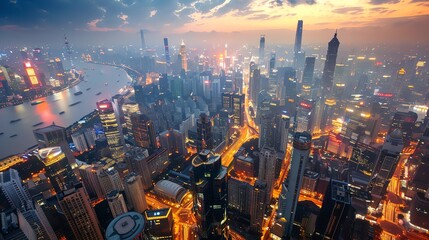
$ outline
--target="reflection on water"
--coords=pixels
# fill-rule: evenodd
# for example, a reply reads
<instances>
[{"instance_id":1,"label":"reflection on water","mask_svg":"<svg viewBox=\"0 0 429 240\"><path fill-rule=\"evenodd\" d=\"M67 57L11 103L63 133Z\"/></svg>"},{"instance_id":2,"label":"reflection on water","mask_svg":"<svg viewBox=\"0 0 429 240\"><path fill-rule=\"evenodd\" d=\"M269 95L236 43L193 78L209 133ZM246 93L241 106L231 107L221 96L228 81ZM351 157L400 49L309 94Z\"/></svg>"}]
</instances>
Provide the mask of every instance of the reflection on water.
<instances>
[{"instance_id":1,"label":"reflection on water","mask_svg":"<svg viewBox=\"0 0 429 240\"><path fill-rule=\"evenodd\" d=\"M15 106L0 109L0 132L5 132L0 137L0 158L13 154L19 153L36 144L32 131L37 128L43 127L55 122L55 124L62 126L68 126L75 122L85 115L94 110L96 101L109 98L117 93L119 89L127 84L130 80L125 72L121 69L109 66L105 66L87 63L76 63L78 69L85 69L85 80L70 89L63 91L41 99L46 102L33 106L28 102ZM73 96L76 91L82 91L83 95ZM10 121L19 118L23 120L11 124ZM68 105L80 101L82 102L72 107ZM44 122L44 124L36 127L32 126L40 122ZM17 133L17 136L12 138L8 137ZM100 96L95 94L101 92ZM65 113L60 115L63 110ZM106 81L109 85L105 85ZM89 90L85 89L92 88Z\"/></svg>"}]
</instances>

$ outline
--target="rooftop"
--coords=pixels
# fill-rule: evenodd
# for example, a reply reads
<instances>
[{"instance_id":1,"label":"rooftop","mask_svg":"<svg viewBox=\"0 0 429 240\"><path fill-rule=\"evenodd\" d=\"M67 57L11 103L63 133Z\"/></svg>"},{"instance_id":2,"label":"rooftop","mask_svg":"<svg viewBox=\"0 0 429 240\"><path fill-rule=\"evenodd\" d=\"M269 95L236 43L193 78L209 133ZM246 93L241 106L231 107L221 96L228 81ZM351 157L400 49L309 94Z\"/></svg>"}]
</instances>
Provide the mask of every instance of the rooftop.
<instances>
[{"instance_id":1,"label":"rooftop","mask_svg":"<svg viewBox=\"0 0 429 240\"><path fill-rule=\"evenodd\" d=\"M112 220L108 226L106 230L106 236L105 234L107 240L132 240L137 236L144 231L145 222L144 217L140 213L134 212L129 212L119 216Z\"/></svg>"}]
</instances>

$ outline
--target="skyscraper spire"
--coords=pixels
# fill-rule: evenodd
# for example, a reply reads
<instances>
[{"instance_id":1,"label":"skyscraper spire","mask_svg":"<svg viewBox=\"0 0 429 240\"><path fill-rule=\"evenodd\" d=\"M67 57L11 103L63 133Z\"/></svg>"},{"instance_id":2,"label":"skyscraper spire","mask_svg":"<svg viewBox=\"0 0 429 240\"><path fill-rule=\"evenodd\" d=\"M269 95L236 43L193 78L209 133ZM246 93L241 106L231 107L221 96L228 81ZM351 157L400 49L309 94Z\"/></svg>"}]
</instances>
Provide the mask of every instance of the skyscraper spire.
<instances>
[{"instance_id":1,"label":"skyscraper spire","mask_svg":"<svg viewBox=\"0 0 429 240\"><path fill-rule=\"evenodd\" d=\"M337 31L336 31L333 38L331 40L328 44L328 47L324 69L322 77L322 86L323 90L322 95L325 97L331 93L331 89L333 84L333 80L335 69L338 50L340 43L338 39L337 38Z\"/></svg>"}]
</instances>

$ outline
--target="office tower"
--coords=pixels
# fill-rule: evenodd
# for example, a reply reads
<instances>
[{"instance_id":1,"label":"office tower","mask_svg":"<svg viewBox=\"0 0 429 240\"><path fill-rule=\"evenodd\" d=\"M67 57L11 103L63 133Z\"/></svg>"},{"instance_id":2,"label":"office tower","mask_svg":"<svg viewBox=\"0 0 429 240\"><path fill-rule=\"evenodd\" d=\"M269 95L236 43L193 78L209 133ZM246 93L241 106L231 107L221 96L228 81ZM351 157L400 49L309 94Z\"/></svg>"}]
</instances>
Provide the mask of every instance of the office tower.
<instances>
[{"instance_id":1,"label":"office tower","mask_svg":"<svg viewBox=\"0 0 429 240\"><path fill-rule=\"evenodd\" d=\"M271 110L261 113L259 127L260 133L259 135L258 146L260 149L265 146L266 147L274 148L275 151L285 153L286 151L290 121L290 117L285 114L284 112L280 113L275 113Z\"/></svg>"},{"instance_id":2,"label":"office tower","mask_svg":"<svg viewBox=\"0 0 429 240\"><path fill-rule=\"evenodd\" d=\"M170 83L169 82L168 76L167 74L163 74L159 76L159 89L160 93L167 93L169 91L170 87L169 88Z\"/></svg>"},{"instance_id":3,"label":"office tower","mask_svg":"<svg viewBox=\"0 0 429 240\"><path fill-rule=\"evenodd\" d=\"M325 194L319 216L317 217L315 231L312 238L316 240L329 239L349 239L352 234L355 217L355 209L351 205L351 195L348 183L332 179Z\"/></svg>"},{"instance_id":4,"label":"office tower","mask_svg":"<svg viewBox=\"0 0 429 240\"><path fill-rule=\"evenodd\" d=\"M27 189L23 187L21 183L21 179L18 172L14 169L10 169L4 172L0 172L0 186L1 190L11 206L21 211L25 211L33 208L33 204L29 193Z\"/></svg>"},{"instance_id":5,"label":"office tower","mask_svg":"<svg viewBox=\"0 0 429 240\"><path fill-rule=\"evenodd\" d=\"M277 155L275 150L272 148L265 147L263 146L259 153L259 160L258 179L265 182L267 184L266 189L266 201L268 204L271 200L271 198L274 186L275 177L274 175Z\"/></svg>"},{"instance_id":6,"label":"office tower","mask_svg":"<svg viewBox=\"0 0 429 240\"><path fill-rule=\"evenodd\" d=\"M322 97L328 97L332 94L331 89L332 91L334 73L335 71L336 62L338 50L340 43L338 39L337 38L337 31L334 35L333 39L328 43L328 48L322 78Z\"/></svg>"},{"instance_id":7,"label":"office tower","mask_svg":"<svg viewBox=\"0 0 429 240\"><path fill-rule=\"evenodd\" d=\"M139 106L137 103L133 102L127 102L129 103L124 103L122 106L123 120L124 118L125 128L122 129L124 129L127 135L128 139L133 139L132 127L131 116L134 113L140 113Z\"/></svg>"},{"instance_id":8,"label":"office tower","mask_svg":"<svg viewBox=\"0 0 429 240\"><path fill-rule=\"evenodd\" d=\"M416 192L414 197L412 199L410 205L410 223L414 225L423 229L429 229L429 189L425 189L425 191L420 191ZM423 180L427 182L427 179ZM426 174L427 172L423 173Z\"/></svg>"},{"instance_id":9,"label":"office tower","mask_svg":"<svg viewBox=\"0 0 429 240\"><path fill-rule=\"evenodd\" d=\"M118 216L111 221L106 229L105 236L106 240L134 240L149 239L145 233L145 224L146 226L145 220L142 214L135 212L129 212Z\"/></svg>"},{"instance_id":10,"label":"office tower","mask_svg":"<svg viewBox=\"0 0 429 240\"><path fill-rule=\"evenodd\" d=\"M73 154L68 144L66 137L66 128L58 126L54 124L46 127L33 130L33 133L38 144L39 149L43 148L56 147L61 147L62 152L65 153L67 159L69 164L73 169L77 169L77 165Z\"/></svg>"},{"instance_id":11,"label":"office tower","mask_svg":"<svg viewBox=\"0 0 429 240\"><path fill-rule=\"evenodd\" d=\"M112 191L106 194L106 198L108 202L109 207L111 211L113 218L115 218L120 215L127 212L128 211L125 202L123 195L119 191L115 190Z\"/></svg>"},{"instance_id":12,"label":"office tower","mask_svg":"<svg viewBox=\"0 0 429 240\"><path fill-rule=\"evenodd\" d=\"M225 92L223 93L222 94L222 108L229 109L233 110L233 123L235 126L242 127L244 124L244 119L245 105L244 107L245 100L245 96L246 95L237 93L229 92Z\"/></svg>"},{"instance_id":13,"label":"office tower","mask_svg":"<svg viewBox=\"0 0 429 240\"><path fill-rule=\"evenodd\" d=\"M251 207L251 202L248 200L251 199L252 190L253 186L250 183L243 179L232 177L228 178L228 209L229 209L244 215L250 215ZM265 201L265 194L264 199Z\"/></svg>"},{"instance_id":14,"label":"office tower","mask_svg":"<svg viewBox=\"0 0 429 240\"><path fill-rule=\"evenodd\" d=\"M259 179L254 183L254 185L252 191L250 202L250 225L253 230L257 232L259 232L262 230L264 215L267 203L266 199L267 193L267 183Z\"/></svg>"},{"instance_id":15,"label":"office tower","mask_svg":"<svg viewBox=\"0 0 429 240\"><path fill-rule=\"evenodd\" d=\"M254 69L250 76L249 83L249 92L250 100L252 101L254 108L257 107L258 101L258 96L261 89L261 78L260 69Z\"/></svg>"},{"instance_id":16,"label":"office tower","mask_svg":"<svg viewBox=\"0 0 429 240\"><path fill-rule=\"evenodd\" d=\"M73 143L76 148L79 152L84 152L89 150L89 148L86 142L84 134L80 132L76 132L71 135Z\"/></svg>"},{"instance_id":17,"label":"office tower","mask_svg":"<svg viewBox=\"0 0 429 240\"><path fill-rule=\"evenodd\" d=\"M38 152L39 157L45 166L46 170L46 174L49 178L50 182L57 193L73 187L76 182L77 184L77 179L69 164L69 162L65 154L60 147L52 147L48 148L41 148Z\"/></svg>"},{"instance_id":18,"label":"office tower","mask_svg":"<svg viewBox=\"0 0 429 240\"><path fill-rule=\"evenodd\" d=\"M315 102L313 100L301 99L298 104L296 113L295 122L296 131L299 132L306 132L313 133L314 125L315 106Z\"/></svg>"},{"instance_id":19,"label":"office tower","mask_svg":"<svg viewBox=\"0 0 429 240\"><path fill-rule=\"evenodd\" d=\"M315 57L307 57L305 60L305 65L302 78L302 90L301 95L302 93L304 97L309 98L311 97L311 89L314 82L313 80L314 74L315 61ZM303 90L306 89L305 91Z\"/></svg>"},{"instance_id":20,"label":"office tower","mask_svg":"<svg viewBox=\"0 0 429 240\"><path fill-rule=\"evenodd\" d=\"M335 98L326 98L322 97L319 101L320 101L321 108L320 106L321 113L320 118L320 128L322 131L326 131L327 127L331 126L332 121L333 119L335 107L337 103L336 102ZM372 133L377 133L375 132L374 132Z\"/></svg>"},{"instance_id":21,"label":"office tower","mask_svg":"<svg viewBox=\"0 0 429 240\"><path fill-rule=\"evenodd\" d=\"M147 47L146 48L146 44L144 36L144 31L142 28L140 31L141 45L141 47L143 52L145 51Z\"/></svg>"},{"instance_id":22,"label":"office tower","mask_svg":"<svg viewBox=\"0 0 429 240\"><path fill-rule=\"evenodd\" d=\"M199 152L203 150L204 149L210 150L214 148L213 143L212 126L212 122L211 122L209 117L204 113L200 113L200 117L197 121L197 151Z\"/></svg>"},{"instance_id":23,"label":"office tower","mask_svg":"<svg viewBox=\"0 0 429 240\"><path fill-rule=\"evenodd\" d=\"M291 233L296 211L296 208L301 187L304 173L308 159L311 145L311 135L306 132L296 132L294 136L293 143L293 149L290 168L288 176L282 185L282 189L279 198L279 205L277 215L278 218L284 218L286 222L283 235L284 237L289 238Z\"/></svg>"},{"instance_id":24,"label":"office tower","mask_svg":"<svg viewBox=\"0 0 429 240\"><path fill-rule=\"evenodd\" d=\"M276 67L276 53L274 52L272 52L270 57L269 68L269 76L272 77L273 72Z\"/></svg>"},{"instance_id":25,"label":"office tower","mask_svg":"<svg viewBox=\"0 0 429 240\"><path fill-rule=\"evenodd\" d=\"M107 140L112 157L116 159L122 159L124 154L124 141L122 133L121 125L120 125L114 110L112 102L106 99L101 101L97 102L97 107L101 121Z\"/></svg>"},{"instance_id":26,"label":"office tower","mask_svg":"<svg viewBox=\"0 0 429 240\"><path fill-rule=\"evenodd\" d=\"M59 193L57 195L58 201L61 208L73 232L74 237L79 240L96 239L101 239L103 238L95 212L91 205L88 195L85 189L82 184L76 184L75 187Z\"/></svg>"},{"instance_id":27,"label":"office tower","mask_svg":"<svg viewBox=\"0 0 429 240\"><path fill-rule=\"evenodd\" d=\"M387 187L396 169L397 165L399 161L400 155L404 146L402 137L404 137L400 129L396 129L387 136L379 155L375 166L372 174L369 186L369 190L371 194L373 202L371 204L374 208L378 207L381 200L386 193Z\"/></svg>"},{"instance_id":28,"label":"office tower","mask_svg":"<svg viewBox=\"0 0 429 240\"><path fill-rule=\"evenodd\" d=\"M86 190L91 200L95 198L100 199L104 198L105 194L99 181L98 176L99 172L103 170L101 164L94 164L90 165L81 165L79 168L80 175L81 177Z\"/></svg>"},{"instance_id":29,"label":"office tower","mask_svg":"<svg viewBox=\"0 0 429 240\"><path fill-rule=\"evenodd\" d=\"M179 54L181 58L181 69L183 69L186 73L187 69L187 62L186 47L184 42L183 39L180 47Z\"/></svg>"},{"instance_id":30,"label":"office tower","mask_svg":"<svg viewBox=\"0 0 429 240\"><path fill-rule=\"evenodd\" d=\"M24 64L24 69L26 74L24 77L27 87L31 89L35 89L39 88L43 86L43 84L39 76L36 72L34 67L30 61L26 61Z\"/></svg>"},{"instance_id":31,"label":"office tower","mask_svg":"<svg viewBox=\"0 0 429 240\"><path fill-rule=\"evenodd\" d=\"M200 239L223 239L226 229L226 210L228 202L227 191L228 180L227 175L227 169L221 165L221 158L219 155L215 155L209 150L205 149L192 159L192 168L190 172L191 184L195 216L197 220L198 232Z\"/></svg>"},{"instance_id":32,"label":"office tower","mask_svg":"<svg viewBox=\"0 0 429 240\"><path fill-rule=\"evenodd\" d=\"M148 166L147 159L149 156L148 150L143 148L137 147L132 147L126 152L125 157L125 161L127 164L130 171L130 172L134 172L139 175L141 176L144 189L149 189L152 185L151 173L149 168Z\"/></svg>"},{"instance_id":33,"label":"office tower","mask_svg":"<svg viewBox=\"0 0 429 240\"><path fill-rule=\"evenodd\" d=\"M156 138L155 127L153 122L147 115L139 113L133 113L131 116L132 131L134 138L135 144L140 147L145 148L152 150L156 149L157 147Z\"/></svg>"},{"instance_id":34,"label":"office tower","mask_svg":"<svg viewBox=\"0 0 429 240\"><path fill-rule=\"evenodd\" d=\"M171 155L177 155L182 156L187 153L187 151L185 147L185 137L183 133L182 132L175 129L171 129L163 132L159 134L159 139L162 147L167 149L170 156Z\"/></svg>"},{"instance_id":35,"label":"office tower","mask_svg":"<svg viewBox=\"0 0 429 240\"><path fill-rule=\"evenodd\" d=\"M164 46L165 56L167 68L167 72L169 69L171 64L170 57L169 49L168 38L164 38Z\"/></svg>"},{"instance_id":36,"label":"office tower","mask_svg":"<svg viewBox=\"0 0 429 240\"><path fill-rule=\"evenodd\" d=\"M145 222L145 226L146 232L150 239L160 239L173 240L173 225L174 223L173 218L173 214L171 208L163 208L161 209L146 210L144 214Z\"/></svg>"},{"instance_id":37,"label":"office tower","mask_svg":"<svg viewBox=\"0 0 429 240\"><path fill-rule=\"evenodd\" d=\"M133 172L129 174L124 178L124 186L125 192L129 206L130 206L129 209L132 209L137 212L142 213L148 208L147 204L144 190L141 178L143 178L140 176Z\"/></svg>"},{"instance_id":38,"label":"office tower","mask_svg":"<svg viewBox=\"0 0 429 240\"><path fill-rule=\"evenodd\" d=\"M265 35L261 35L260 37L259 54L259 64L260 66L264 66L265 65L264 61L265 55Z\"/></svg>"},{"instance_id":39,"label":"office tower","mask_svg":"<svg viewBox=\"0 0 429 240\"><path fill-rule=\"evenodd\" d=\"M302 39L303 25L303 20L298 20L296 34L294 48L294 63L296 67L297 65L299 56L298 56L301 52Z\"/></svg>"}]
</instances>

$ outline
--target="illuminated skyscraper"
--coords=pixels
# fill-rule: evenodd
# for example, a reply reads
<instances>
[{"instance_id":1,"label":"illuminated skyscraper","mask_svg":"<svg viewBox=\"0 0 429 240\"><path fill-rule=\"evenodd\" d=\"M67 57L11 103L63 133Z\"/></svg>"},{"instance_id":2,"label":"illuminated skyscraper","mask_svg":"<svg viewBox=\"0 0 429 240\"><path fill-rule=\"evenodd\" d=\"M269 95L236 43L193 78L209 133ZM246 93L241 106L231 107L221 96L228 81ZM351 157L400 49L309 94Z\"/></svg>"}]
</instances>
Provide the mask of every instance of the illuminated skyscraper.
<instances>
[{"instance_id":1,"label":"illuminated skyscraper","mask_svg":"<svg viewBox=\"0 0 429 240\"><path fill-rule=\"evenodd\" d=\"M74 237L79 240L98 239L103 239L98 220L95 213L85 189L82 184L77 184L74 188L70 189L57 194L59 204L73 232Z\"/></svg>"},{"instance_id":2,"label":"illuminated skyscraper","mask_svg":"<svg viewBox=\"0 0 429 240\"><path fill-rule=\"evenodd\" d=\"M336 63L338 50L340 43L338 39L337 38L337 31L334 35L333 39L328 43L328 48L322 78L322 97L329 97L329 95L333 93L332 92L333 81Z\"/></svg>"},{"instance_id":3,"label":"illuminated skyscraper","mask_svg":"<svg viewBox=\"0 0 429 240\"><path fill-rule=\"evenodd\" d=\"M168 38L164 38L164 44L165 56L167 68L167 72L169 70L171 63L169 49Z\"/></svg>"},{"instance_id":4,"label":"illuminated skyscraper","mask_svg":"<svg viewBox=\"0 0 429 240\"><path fill-rule=\"evenodd\" d=\"M266 196L266 201L268 204L271 200L271 198L274 186L275 177L274 175L277 155L276 150L275 152L273 148L263 147L264 148L260 149L259 156L259 158L258 180L264 181L267 184L266 189L266 193L265 198Z\"/></svg>"},{"instance_id":5,"label":"illuminated skyscraper","mask_svg":"<svg viewBox=\"0 0 429 240\"><path fill-rule=\"evenodd\" d=\"M301 95L306 98L311 98L312 95L311 90L313 84L313 80L315 63L315 57L307 57L305 60L305 65L303 73L302 82L302 89Z\"/></svg>"},{"instance_id":6,"label":"illuminated skyscraper","mask_svg":"<svg viewBox=\"0 0 429 240\"><path fill-rule=\"evenodd\" d=\"M371 205L375 208L378 207L381 200L386 193L387 188L390 181L395 171L402 151L404 146L403 141L403 135L400 129L396 129L387 136L384 144L379 155L370 180L369 188L373 201Z\"/></svg>"},{"instance_id":7,"label":"illuminated skyscraper","mask_svg":"<svg viewBox=\"0 0 429 240\"><path fill-rule=\"evenodd\" d=\"M244 104L245 100L245 96L246 95L237 93L229 92L226 92L222 93L222 108L229 109L233 110L233 125L242 127L244 124L244 114L245 108Z\"/></svg>"},{"instance_id":8,"label":"illuminated skyscraper","mask_svg":"<svg viewBox=\"0 0 429 240\"><path fill-rule=\"evenodd\" d=\"M301 99L297 107L295 122L296 120L296 131L299 132L304 132L304 131L312 133L314 122L315 108L315 104L313 100Z\"/></svg>"},{"instance_id":9,"label":"illuminated skyscraper","mask_svg":"<svg viewBox=\"0 0 429 240\"><path fill-rule=\"evenodd\" d=\"M221 165L221 157L218 155L214 155L210 150L202 150L192 161L192 168L190 172L191 181L191 185L194 207L195 216L197 220L198 232L200 239L225 239L226 223L227 218L226 211L228 202L227 191L228 184L227 169Z\"/></svg>"},{"instance_id":10,"label":"illuminated skyscraper","mask_svg":"<svg viewBox=\"0 0 429 240\"><path fill-rule=\"evenodd\" d=\"M286 221L286 223L283 235L287 239L289 239L291 233L296 211L296 208L304 174L306 164L308 160L311 144L311 135L306 132L296 132L294 136L293 143L293 149L290 168L288 176L282 185L281 193L279 197L279 205L277 213L277 217L280 219L284 218Z\"/></svg>"},{"instance_id":11,"label":"illuminated skyscraper","mask_svg":"<svg viewBox=\"0 0 429 240\"><path fill-rule=\"evenodd\" d=\"M43 84L41 80L40 81L39 76L36 72L34 67L31 62L27 61L24 64L25 73L26 73L25 79L27 84L27 87L31 89L38 88L39 88L44 85Z\"/></svg>"},{"instance_id":12,"label":"illuminated skyscraper","mask_svg":"<svg viewBox=\"0 0 429 240\"><path fill-rule=\"evenodd\" d=\"M262 230L263 224L264 215L267 203L266 201L267 191L267 183L258 179L254 184L251 195L250 204L250 223L251 227L254 231L259 232Z\"/></svg>"},{"instance_id":13,"label":"illuminated skyscraper","mask_svg":"<svg viewBox=\"0 0 429 240\"><path fill-rule=\"evenodd\" d=\"M144 214L146 225L146 229L147 233L150 237L150 239L158 239L173 240L173 214L171 208L164 208L162 209L146 210Z\"/></svg>"},{"instance_id":14,"label":"illuminated skyscraper","mask_svg":"<svg viewBox=\"0 0 429 240\"><path fill-rule=\"evenodd\" d=\"M77 181L76 177L73 172L68 162L69 162L65 154L60 147L52 147L50 148L46 148L40 149L38 153L41 160L44 164L46 168L46 174L49 178L52 185L57 193L72 188Z\"/></svg>"},{"instance_id":15,"label":"illuminated skyscraper","mask_svg":"<svg viewBox=\"0 0 429 240\"><path fill-rule=\"evenodd\" d=\"M262 66L264 65L265 51L265 35L261 35L260 37L259 54L259 65Z\"/></svg>"},{"instance_id":16,"label":"illuminated skyscraper","mask_svg":"<svg viewBox=\"0 0 429 240\"><path fill-rule=\"evenodd\" d=\"M184 134L180 131L175 129L171 129L163 132L159 134L159 139L162 147L167 149L170 155L173 154L177 155L182 156L186 153L185 142L185 138Z\"/></svg>"},{"instance_id":17,"label":"illuminated skyscraper","mask_svg":"<svg viewBox=\"0 0 429 240\"><path fill-rule=\"evenodd\" d=\"M118 124L118 120L116 116L115 112L113 108L112 102L106 99L101 101L97 102L97 107L106 138L113 158L118 159L122 159L124 155L124 141L120 124Z\"/></svg>"},{"instance_id":18,"label":"illuminated skyscraper","mask_svg":"<svg viewBox=\"0 0 429 240\"><path fill-rule=\"evenodd\" d=\"M180 48L179 55L180 53L181 59L181 68L185 70L186 73L187 69L187 62L186 47L184 41L182 41Z\"/></svg>"}]
</instances>

